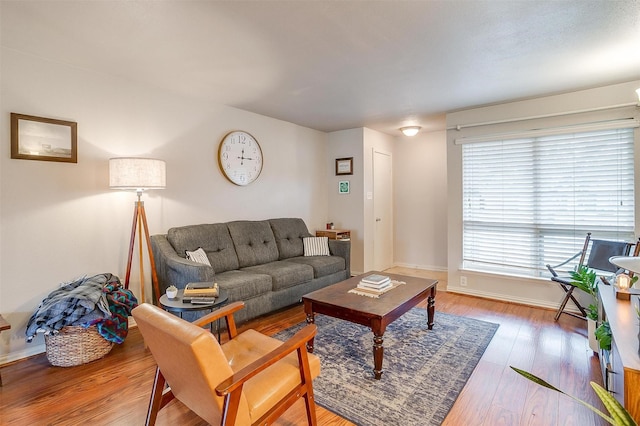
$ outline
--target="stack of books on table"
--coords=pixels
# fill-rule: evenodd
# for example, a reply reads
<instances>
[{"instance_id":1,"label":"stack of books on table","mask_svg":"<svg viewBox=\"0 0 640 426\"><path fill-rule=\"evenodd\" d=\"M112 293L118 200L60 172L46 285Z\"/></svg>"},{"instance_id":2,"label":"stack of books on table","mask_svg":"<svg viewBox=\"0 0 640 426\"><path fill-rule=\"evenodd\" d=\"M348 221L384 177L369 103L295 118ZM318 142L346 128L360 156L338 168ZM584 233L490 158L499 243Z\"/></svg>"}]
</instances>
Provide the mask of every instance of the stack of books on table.
<instances>
[{"instance_id":1,"label":"stack of books on table","mask_svg":"<svg viewBox=\"0 0 640 426\"><path fill-rule=\"evenodd\" d=\"M190 283L185 286L183 297L183 303L204 304L214 303L216 299L219 295L219 291L217 283Z\"/></svg>"},{"instance_id":2,"label":"stack of books on table","mask_svg":"<svg viewBox=\"0 0 640 426\"><path fill-rule=\"evenodd\" d=\"M389 277L377 274L373 274L362 278L360 282L357 287L363 289L367 290L371 290L380 292L385 290L393 286Z\"/></svg>"}]
</instances>

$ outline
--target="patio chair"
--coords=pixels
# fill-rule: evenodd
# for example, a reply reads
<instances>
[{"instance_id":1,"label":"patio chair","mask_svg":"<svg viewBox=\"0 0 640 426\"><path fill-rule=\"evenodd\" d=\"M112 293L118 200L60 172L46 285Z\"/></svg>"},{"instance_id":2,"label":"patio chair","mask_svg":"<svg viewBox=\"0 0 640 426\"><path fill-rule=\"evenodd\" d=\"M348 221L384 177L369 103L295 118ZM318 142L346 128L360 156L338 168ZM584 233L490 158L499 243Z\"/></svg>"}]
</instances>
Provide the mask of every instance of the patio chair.
<instances>
[{"instance_id":1,"label":"patio chair","mask_svg":"<svg viewBox=\"0 0 640 426\"><path fill-rule=\"evenodd\" d=\"M557 283L564 292L564 296L554 318L557 322L562 313L579 318L586 319L587 313L585 309L575 297L572 293L576 287L571 284L572 278L566 273L560 274L557 269L580 257L576 268L583 265L599 272L605 272L614 274L620 269L609 262L609 258L613 256L628 256L633 244L625 242L591 239L591 233L587 233L582 250L560 264L553 266L547 264L546 266L552 275L551 280ZM567 304L570 299L580 312L580 314L565 310ZM585 264L586 254L590 254Z\"/></svg>"},{"instance_id":2,"label":"patio chair","mask_svg":"<svg viewBox=\"0 0 640 426\"><path fill-rule=\"evenodd\" d=\"M251 329L237 334L233 314L245 305L241 302L235 302L191 323L147 303L141 304L132 311L137 324L157 364L156 374L147 416L146 425L154 425L160 409L175 397L204 420L213 425L243 425L270 424L302 397L305 401L307 418L309 425L316 425L316 419L312 380L319 375L320 361L315 355L307 353L306 345L316 334L316 325L307 325L284 343ZM222 317L226 318L229 341L222 344L203 326Z\"/></svg>"}]
</instances>

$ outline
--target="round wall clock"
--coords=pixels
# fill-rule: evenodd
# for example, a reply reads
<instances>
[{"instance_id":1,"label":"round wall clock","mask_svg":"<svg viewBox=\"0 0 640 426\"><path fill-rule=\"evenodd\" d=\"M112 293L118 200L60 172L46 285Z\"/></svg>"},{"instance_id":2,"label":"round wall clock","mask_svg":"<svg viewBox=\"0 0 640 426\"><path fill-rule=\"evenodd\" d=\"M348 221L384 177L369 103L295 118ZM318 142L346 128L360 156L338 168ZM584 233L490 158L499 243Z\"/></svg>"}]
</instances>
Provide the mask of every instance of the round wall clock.
<instances>
[{"instance_id":1,"label":"round wall clock","mask_svg":"<svg viewBox=\"0 0 640 426\"><path fill-rule=\"evenodd\" d=\"M263 166L263 160L261 148L256 139L248 133L243 131L232 131L223 138L219 146L218 153L218 160L220 168L227 179L234 184L242 186L247 185L256 180L260 174Z\"/></svg>"}]
</instances>

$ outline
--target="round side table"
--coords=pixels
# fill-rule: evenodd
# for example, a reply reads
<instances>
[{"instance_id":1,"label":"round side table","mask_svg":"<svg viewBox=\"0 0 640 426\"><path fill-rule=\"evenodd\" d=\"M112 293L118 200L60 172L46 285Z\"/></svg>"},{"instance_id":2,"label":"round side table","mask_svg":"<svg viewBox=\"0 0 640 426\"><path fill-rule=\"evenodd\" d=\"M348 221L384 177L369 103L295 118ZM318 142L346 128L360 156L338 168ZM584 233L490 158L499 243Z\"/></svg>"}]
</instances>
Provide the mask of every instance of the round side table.
<instances>
[{"instance_id":1,"label":"round side table","mask_svg":"<svg viewBox=\"0 0 640 426\"><path fill-rule=\"evenodd\" d=\"M162 308L167 311L178 314L181 319L184 312L193 312L205 310L209 310L211 312L225 305L228 300L228 296L225 292L221 290L218 296L213 303L199 304L193 304L189 302L183 302L184 290L179 288L176 298L170 299L165 293L160 297L159 302ZM220 338L219 318L216 325L218 336L218 341ZM211 332L213 333L213 326L211 322L210 327Z\"/></svg>"}]
</instances>

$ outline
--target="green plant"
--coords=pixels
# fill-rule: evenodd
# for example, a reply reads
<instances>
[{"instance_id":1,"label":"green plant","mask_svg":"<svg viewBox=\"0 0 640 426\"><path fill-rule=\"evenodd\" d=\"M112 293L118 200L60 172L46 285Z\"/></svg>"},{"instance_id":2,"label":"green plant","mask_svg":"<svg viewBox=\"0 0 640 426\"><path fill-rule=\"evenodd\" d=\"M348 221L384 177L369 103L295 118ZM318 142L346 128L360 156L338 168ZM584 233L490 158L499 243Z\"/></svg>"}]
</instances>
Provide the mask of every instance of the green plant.
<instances>
[{"instance_id":1,"label":"green plant","mask_svg":"<svg viewBox=\"0 0 640 426\"><path fill-rule=\"evenodd\" d=\"M517 373L539 385L563 394L569 397L588 408L601 417L609 423L615 426L639 426L636 422L622 405L607 391L603 387L592 381L590 383L591 387L602 402L610 415L609 416L590 404L564 392L538 377L523 370L510 366Z\"/></svg>"},{"instance_id":2,"label":"green plant","mask_svg":"<svg viewBox=\"0 0 640 426\"><path fill-rule=\"evenodd\" d=\"M592 302L587 309L587 317L595 321L598 319L597 294L596 272L581 264L575 271L571 271L570 275L572 279L571 284L588 294L592 297Z\"/></svg>"},{"instance_id":3,"label":"green plant","mask_svg":"<svg viewBox=\"0 0 640 426\"><path fill-rule=\"evenodd\" d=\"M605 321L595 330L595 336L599 343L599 348L607 350L611 350L612 335L610 327L609 322Z\"/></svg>"}]
</instances>

